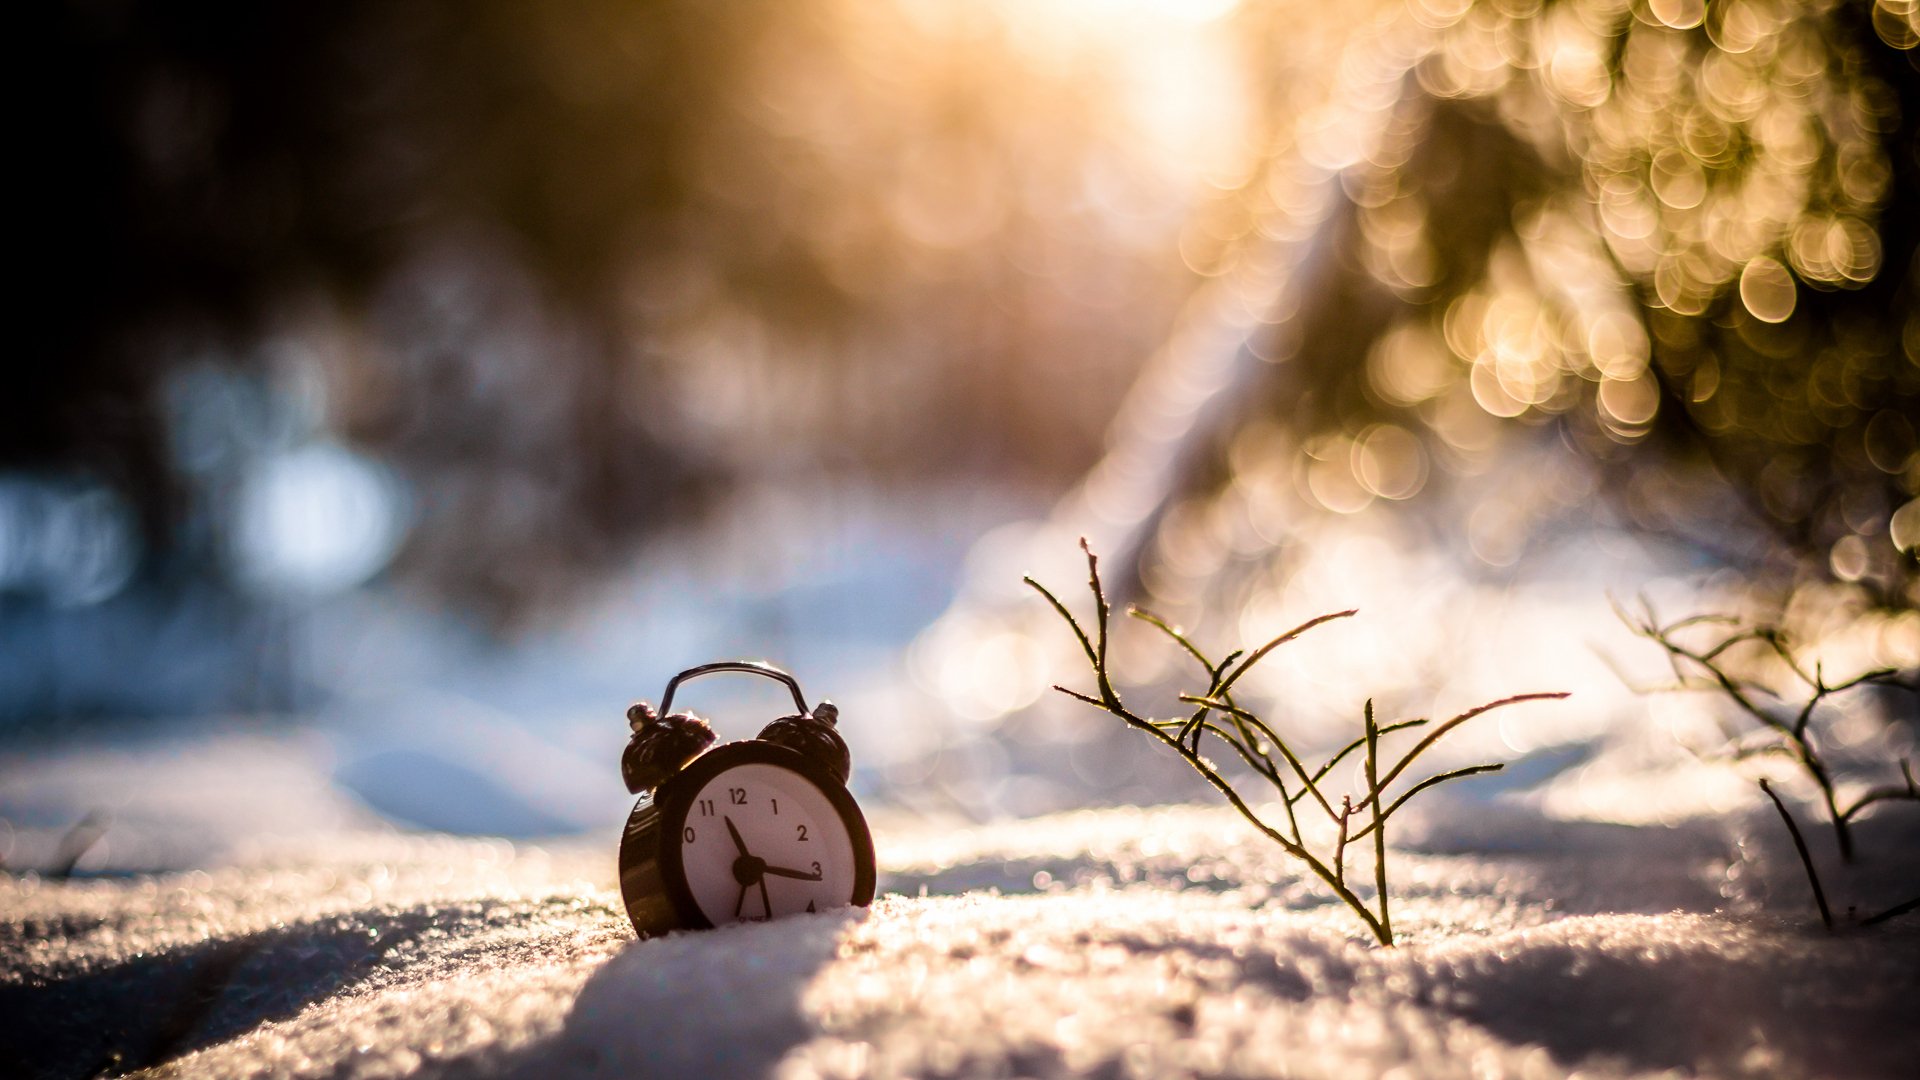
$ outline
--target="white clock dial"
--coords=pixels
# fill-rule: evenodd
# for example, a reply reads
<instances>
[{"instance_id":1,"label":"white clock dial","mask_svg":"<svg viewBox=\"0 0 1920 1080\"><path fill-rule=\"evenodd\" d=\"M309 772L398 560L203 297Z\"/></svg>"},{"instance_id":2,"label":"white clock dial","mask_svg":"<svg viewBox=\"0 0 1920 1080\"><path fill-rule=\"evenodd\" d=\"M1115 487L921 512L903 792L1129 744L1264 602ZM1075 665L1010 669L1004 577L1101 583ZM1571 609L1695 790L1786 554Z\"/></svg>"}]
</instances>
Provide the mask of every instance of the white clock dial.
<instances>
[{"instance_id":1,"label":"white clock dial","mask_svg":"<svg viewBox=\"0 0 1920 1080\"><path fill-rule=\"evenodd\" d=\"M752 763L727 768L713 777L692 797L679 838L681 863L689 889L707 919L716 926L737 921L756 921L788 914L847 906L852 902L857 877L853 841L829 797L802 775L775 765Z\"/></svg>"}]
</instances>

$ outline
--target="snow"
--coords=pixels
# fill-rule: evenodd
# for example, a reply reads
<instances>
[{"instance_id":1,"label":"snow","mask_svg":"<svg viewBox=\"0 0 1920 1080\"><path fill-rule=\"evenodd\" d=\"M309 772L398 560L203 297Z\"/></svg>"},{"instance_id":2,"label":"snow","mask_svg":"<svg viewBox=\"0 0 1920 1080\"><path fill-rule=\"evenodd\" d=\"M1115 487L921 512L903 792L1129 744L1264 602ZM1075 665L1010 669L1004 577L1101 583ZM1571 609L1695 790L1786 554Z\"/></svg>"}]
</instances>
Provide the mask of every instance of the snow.
<instances>
[{"instance_id":1,"label":"snow","mask_svg":"<svg viewBox=\"0 0 1920 1080\"><path fill-rule=\"evenodd\" d=\"M1007 587L1007 597L962 598L909 649L906 639L940 607L952 576L911 525L875 511L836 545L799 544L821 560L749 580L765 545L744 543L694 580L642 564L574 627L497 652L375 594L357 594L316 630L310 675L333 691L316 715L129 726L0 752L0 1076L80 1077L148 1070L152 1076L727 1076L1910 1077L1920 1056L1920 915L1826 934L1782 828L1746 773L1686 752L1718 733L1712 700L1631 692L1659 661L1611 615L1604 587L1649 580L1644 566L1611 565L1576 544L1544 586L1453 575L1410 562L1361 599L1368 614L1276 662L1275 714L1303 724L1303 750L1346 741L1363 691L1396 717L1527 689L1574 689L1573 702L1513 709L1463 729L1434 766L1502 759L1508 770L1427 793L1402 816L1390 856L1398 948L1374 947L1355 918L1171 759L1092 710L1043 694L1052 679L1083 680L1066 634L1016 582L1043 549L1065 554L1056 585L1077 580L1071 535L1006 539L1007 560L976 553L973 578ZM777 656L842 707L883 870L873 908L636 942L614 886L615 829L631 802L615 779L623 706L687 663L748 654ZM1796 804L1842 920L1920 895L1920 811L1886 804L1860 822L1861 865L1840 867L1808 807ZM1850 784L1912 749L1911 729L1826 716ZM784 703L720 682L700 702L727 739L749 736ZM1324 609L1315 581L1356 587L1348 567L1332 555L1246 637ZM1171 703L1173 671L1146 671L1137 701ZM1893 660L1918 656L1910 623ZM1359 535L1361 555L1394 548ZM74 878L52 874L78 851Z\"/></svg>"},{"instance_id":2,"label":"snow","mask_svg":"<svg viewBox=\"0 0 1920 1080\"><path fill-rule=\"evenodd\" d=\"M1203 806L1085 811L986 826L951 826L882 812L875 817L883 896L870 908L635 941L618 903L611 834L540 846L342 826L231 849L206 869L54 881L28 873L0 879L0 1055L27 1076L85 1076L143 1068L178 1076L940 1076L1903 1077L1920 1054L1920 919L1825 934L1814 919L1797 863L1763 817L1669 828L1548 821L1524 805L1439 801L1389 854L1403 944L1372 947L1353 918L1226 809ZM1867 871L1856 876L1864 911L1920 880L1920 823L1888 813L1862 823Z\"/></svg>"}]
</instances>

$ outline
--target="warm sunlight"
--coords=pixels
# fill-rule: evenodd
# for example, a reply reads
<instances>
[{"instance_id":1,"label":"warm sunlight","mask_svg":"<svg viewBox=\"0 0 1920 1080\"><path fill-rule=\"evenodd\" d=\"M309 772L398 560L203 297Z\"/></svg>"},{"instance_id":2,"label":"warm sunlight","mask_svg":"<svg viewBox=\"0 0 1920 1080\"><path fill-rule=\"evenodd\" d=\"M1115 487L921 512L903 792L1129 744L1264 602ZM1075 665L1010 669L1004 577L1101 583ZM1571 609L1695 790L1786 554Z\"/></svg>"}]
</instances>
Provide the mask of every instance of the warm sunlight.
<instances>
[{"instance_id":1,"label":"warm sunlight","mask_svg":"<svg viewBox=\"0 0 1920 1080\"><path fill-rule=\"evenodd\" d=\"M19 127L15 360L0 377L0 1009L8 1077L931 1077L1516 1078L1747 1076L1910 1080L1920 935L1920 0L423 0L254 5L112 1L23 6L32 102Z\"/></svg>"}]
</instances>

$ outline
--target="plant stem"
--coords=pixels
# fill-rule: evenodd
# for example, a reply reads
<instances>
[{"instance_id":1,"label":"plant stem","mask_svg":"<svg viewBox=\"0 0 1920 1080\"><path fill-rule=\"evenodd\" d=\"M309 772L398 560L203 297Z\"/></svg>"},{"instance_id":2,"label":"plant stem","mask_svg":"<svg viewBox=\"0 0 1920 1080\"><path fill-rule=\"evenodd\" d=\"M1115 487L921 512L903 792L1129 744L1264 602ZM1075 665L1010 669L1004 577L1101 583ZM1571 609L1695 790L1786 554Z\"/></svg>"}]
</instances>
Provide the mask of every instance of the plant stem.
<instances>
[{"instance_id":1,"label":"plant stem","mask_svg":"<svg viewBox=\"0 0 1920 1080\"><path fill-rule=\"evenodd\" d=\"M1761 779L1758 786L1769 797L1788 829L1809 881L1825 928L1830 932L1833 928L1833 919L1818 875L1806 844L1796 823L1782 801L1773 790L1766 779Z\"/></svg>"},{"instance_id":2,"label":"plant stem","mask_svg":"<svg viewBox=\"0 0 1920 1080\"><path fill-rule=\"evenodd\" d=\"M1833 776L1817 748L1810 727L1817 708L1830 697L1863 685L1878 684L1912 689L1893 668L1873 669L1837 683L1827 683L1822 665L1816 662L1811 673L1792 653L1784 633L1773 627L1738 628L1738 620L1725 616L1701 615L1662 625L1643 598L1644 619L1636 620L1616 606L1616 612L1635 632L1663 647L1682 689L1703 686L1697 675L1691 677L1680 667L1683 660L1694 665L1710 679L1710 685L1776 737L1782 750L1792 757L1818 789L1843 862L1851 864L1857 858L1850 821L1862 804L1843 810L1839 804ZM1762 643L1808 691L1789 721L1758 703L1750 690L1779 696L1767 687L1733 678L1721 658L1736 646L1751 642ZM1704 624L1734 627L1724 637L1704 648L1688 648L1674 639L1679 631ZM1920 792L1910 781L1907 789L1887 789L1872 800L1920 798ZM1751 756L1743 747L1737 756Z\"/></svg>"},{"instance_id":3,"label":"plant stem","mask_svg":"<svg viewBox=\"0 0 1920 1080\"><path fill-rule=\"evenodd\" d=\"M1492 709L1525 701L1566 697L1559 693L1517 695L1480 705L1431 728L1409 753L1382 772L1379 741L1385 734L1429 724L1424 718L1380 726L1370 698L1366 704L1364 734L1311 772L1280 734L1258 716L1235 703L1230 687L1273 650L1323 623L1355 614L1344 611L1313 618L1244 655L1237 651L1216 664L1184 634L1165 620L1135 607L1128 613L1156 627L1196 660L1207 676L1206 693L1178 695L1197 709L1184 719L1154 720L1129 709L1114 685L1108 664L1110 611L1096 557L1083 537L1081 546L1088 560L1088 582L1095 608L1091 634L1056 595L1032 577L1024 578L1069 626L1093 670L1096 693L1089 694L1056 685L1057 691L1106 712L1159 741L1191 766L1247 821L1326 884L1384 948L1393 946L1384 831L1386 822L1412 795L1451 779L1499 769L1500 765L1478 765L1453 770L1421 780L1388 804L1385 792L1417 757L1451 729ZM1202 737L1209 733L1226 743L1249 768L1275 786L1285 810L1290 836L1263 821L1215 765L1199 753ZM1379 902L1378 914L1346 884L1346 846L1373 833L1375 886ZM1360 801L1343 794L1337 810L1319 784L1345 755L1364 747L1367 794ZM1309 796L1337 828L1329 860L1308 849L1294 808ZM1300 790L1290 792L1272 756L1276 752L1301 782ZM1353 816L1370 806L1371 821L1356 831ZM1217 711L1227 719L1221 723L1210 722L1208 713Z\"/></svg>"},{"instance_id":4,"label":"plant stem","mask_svg":"<svg viewBox=\"0 0 1920 1080\"><path fill-rule=\"evenodd\" d=\"M1376 890L1380 911L1380 919L1387 945L1392 945L1392 927L1387 886L1386 853L1384 834L1385 814L1377 769L1378 749L1378 728L1375 717L1373 702L1370 697L1365 704L1364 715L1366 746L1365 770L1373 812Z\"/></svg>"},{"instance_id":5,"label":"plant stem","mask_svg":"<svg viewBox=\"0 0 1920 1080\"><path fill-rule=\"evenodd\" d=\"M1920 895L1863 920L1859 923L1863 927L1871 926L1911 912L1920 908Z\"/></svg>"},{"instance_id":6,"label":"plant stem","mask_svg":"<svg viewBox=\"0 0 1920 1080\"><path fill-rule=\"evenodd\" d=\"M1192 767L1233 806L1241 816L1290 855L1306 864L1310 870L1333 890L1338 898L1358 915L1381 945L1391 944L1375 916L1329 867L1299 843L1294 842L1262 820L1224 777L1207 762L1173 737L1122 707L1110 706L1096 698L1056 685L1055 690L1088 704L1104 709L1133 727L1148 733L1170 748Z\"/></svg>"}]
</instances>

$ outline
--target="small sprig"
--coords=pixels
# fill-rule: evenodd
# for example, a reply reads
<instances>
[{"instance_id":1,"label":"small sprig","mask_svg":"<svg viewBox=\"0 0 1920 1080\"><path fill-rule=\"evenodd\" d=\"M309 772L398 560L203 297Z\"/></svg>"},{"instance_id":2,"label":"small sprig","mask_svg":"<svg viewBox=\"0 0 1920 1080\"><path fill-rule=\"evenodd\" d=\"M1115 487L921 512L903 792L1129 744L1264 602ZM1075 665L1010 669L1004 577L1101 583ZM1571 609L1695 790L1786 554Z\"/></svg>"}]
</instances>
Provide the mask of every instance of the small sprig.
<instances>
[{"instance_id":1,"label":"small sprig","mask_svg":"<svg viewBox=\"0 0 1920 1080\"><path fill-rule=\"evenodd\" d=\"M1734 760L1778 754L1794 762L1818 789L1842 859L1849 864L1856 860L1851 822L1868 807L1885 801L1920 801L1920 789L1910 760L1899 760L1901 782L1874 787L1844 805L1839 798L1832 769L1821 754L1813 725L1822 705L1835 696L1870 684L1920 690L1893 668L1877 668L1831 683L1818 661L1809 670L1791 648L1786 634L1775 626L1743 626L1737 618L1719 615L1698 615L1662 624L1644 597L1638 617L1615 606L1617 616L1637 634L1658 644L1665 651L1676 682L1661 689L1717 691L1758 727L1743 731L1727 729L1723 755ZM1777 658L1801 689L1797 691L1777 689L1740 674L1732 664L1740 647ZM1690 631L1703 627L1722 628L1696 645L1681 640L1701 636Z\"/></svg>"},{"instance_id":2,"label":"small sprig","mask_svg":"<svg viewBox=\"0 0 1920 1080\"><path fill-rule=\"evenodd\" d=\"M1384 947L1395 943L1387 888L1386 823L1415 795L1442 782L1501 769L1499 764L1476 765L1432 775L1410 786L1389 802L1388 791L1420 756L1453 729L1491 710L1527 701L1565 698L1565 693L1521 694L1489 702L1434 725L1424 718L1379 725L1371 699L1365 704L1363 733L1311 771L1285 739L1268 722L1235 702L1233 688L1255 665L1282 646L1324 623L1356 615L1352 609L1314 617L1249 652L1234 651L1216 663L1178 628L1150 612L1130 607L1129 614L1161 631L1197 662L1207 678L1205 692L1180 694L1179 700L1195 707L1190 715L1161 721L1129 709L1115 687L1107 660L1111 609L1099 573L1097 558L1083 537L1094 609L1092 634L1054 593L1031 577L1024 578L1069 626L1090 664L1096 684L1092 695L1057 685L1057 691L1107 712L1171 749L1204 777L1246 820L1325 883ZM1284 826L1264 820L1215 764L1201 754L1202 742L1209 734L1228 747L1246 766L1275 789L1285 816ZM1377 913L1348 885L1347 847L1371 836ZM1366 791L1341 795L1337 806L1322 788L1334 766L1357 750L1363 754ZM1326 816L1335 829L1331 846L1310 839L1301 827L1299 809L1303 800ZM1384 767L1380 742L1385 735L1423 727L1430 728L1408 752Z\"/></svg>"}]
</instances>

